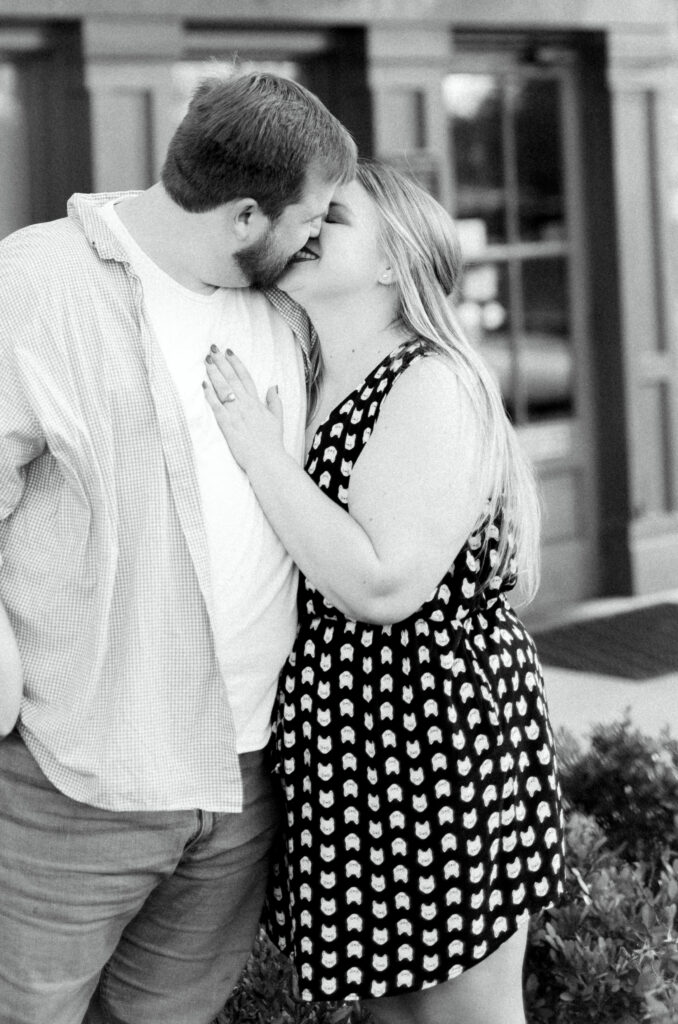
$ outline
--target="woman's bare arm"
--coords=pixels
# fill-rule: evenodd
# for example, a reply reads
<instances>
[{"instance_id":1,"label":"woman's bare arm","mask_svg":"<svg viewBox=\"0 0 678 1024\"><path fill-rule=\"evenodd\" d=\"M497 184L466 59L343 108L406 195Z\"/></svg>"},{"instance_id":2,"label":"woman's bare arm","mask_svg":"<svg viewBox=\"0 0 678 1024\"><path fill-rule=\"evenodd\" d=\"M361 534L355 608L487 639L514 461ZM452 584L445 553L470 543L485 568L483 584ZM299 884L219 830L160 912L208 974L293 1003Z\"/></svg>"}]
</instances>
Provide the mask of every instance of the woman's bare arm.
<instances>
[{"instance_id":1,"label":"woman's bare arm","mask_svg":"<svg viewBox=\"0 0 678 1024\"><path fill-rule=\"evenodd\" d=\"M443 576L479 518L483 505L480 484L480 445L471 404L449 366L435 356L419 360L404 373L386 397L371 439L353 467L348 494L348 513L325 495L282 447L274 398L267 409L252 393L247 373L237 359L228 367L222 356L215 356L208 374L222 396L236 394L234 400L221 402L211 387L207 396L238 464L245 470L270 523L301 570L332 604L352 618L379 623L396 622L417 610Z\"/></svg>"}]
</instances>

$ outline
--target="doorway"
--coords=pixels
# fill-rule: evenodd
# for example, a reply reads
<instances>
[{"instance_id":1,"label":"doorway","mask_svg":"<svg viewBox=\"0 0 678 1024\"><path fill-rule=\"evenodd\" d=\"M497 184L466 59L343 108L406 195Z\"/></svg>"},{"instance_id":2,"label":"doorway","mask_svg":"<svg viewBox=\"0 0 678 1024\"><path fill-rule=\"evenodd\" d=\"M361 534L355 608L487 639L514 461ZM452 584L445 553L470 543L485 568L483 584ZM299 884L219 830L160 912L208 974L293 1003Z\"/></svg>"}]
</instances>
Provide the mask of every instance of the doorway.
<instances>
[{"instance_id":1,"label":"doorway","mask_svg":"<svg viewBox=\"0 0 678 1024\"><path fill-rule=\"evenodd\" d=\"M532 613L538 615L600 594L598 466L595 420L585 190L582 153L581 94L577 51L563 47L510 47L505 42L493 52L488 46L459 48L441 89L447 118L453 202L466 266L458 313L499 380L507 410L538 473L543 505L542 585Z\"/></svg>"}]
</instances>

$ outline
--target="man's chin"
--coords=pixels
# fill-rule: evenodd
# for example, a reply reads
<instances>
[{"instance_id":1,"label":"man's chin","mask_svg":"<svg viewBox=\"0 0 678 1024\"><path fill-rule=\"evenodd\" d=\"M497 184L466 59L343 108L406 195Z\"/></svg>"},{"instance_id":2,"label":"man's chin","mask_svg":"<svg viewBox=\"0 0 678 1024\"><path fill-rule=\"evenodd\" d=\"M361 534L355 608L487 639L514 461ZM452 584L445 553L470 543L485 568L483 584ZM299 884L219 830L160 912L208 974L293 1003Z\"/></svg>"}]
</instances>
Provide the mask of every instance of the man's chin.
<instances>
[{"instance_id":1,"label":"man's chin","mask_svg":"<svg viewBox=\"0 0 678 1024\"><path fill-rule=\"evenodd\" d=\"M245 286L257 290L265 290L272 287L275 287L279 276L265 275L255 273L248 276Z\"/></svg>"},{"instance_id":2,"label":"man's chin","mask_svg":"<svg viewBox=\"0 0 678 1024\"><path fill-rule=\"evenodd\" d=\"M289 258L281 259L267 259L260 250L254 252L250 250L236 254L236 260L242 273L251 288L264 290L275 286L280 278L287 270L290 262Z\"/></svg>"}]
</instances>

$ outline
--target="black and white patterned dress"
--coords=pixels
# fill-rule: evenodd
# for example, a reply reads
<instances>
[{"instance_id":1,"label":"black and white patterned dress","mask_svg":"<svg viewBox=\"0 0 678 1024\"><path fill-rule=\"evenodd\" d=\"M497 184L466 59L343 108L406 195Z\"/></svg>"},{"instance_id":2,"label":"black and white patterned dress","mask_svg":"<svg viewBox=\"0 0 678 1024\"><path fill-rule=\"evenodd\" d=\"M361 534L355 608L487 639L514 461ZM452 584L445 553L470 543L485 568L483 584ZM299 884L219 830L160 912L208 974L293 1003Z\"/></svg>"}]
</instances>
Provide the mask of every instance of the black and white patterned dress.
<instances>
[{"instance_id":1,"label":"black and white patterned dress","mask_svg":"<svg viewBox=\"0 0 678 1024\"><path fill-rule=\"evenodd\" d=\"M310 1000L349 1000L421 989L451 979L492 953L534 911L554 902L562 890L562 819L552 737L535 646L505 599L513 580L495 580L492 590L476 594L483 536L471 536L427 602L407 619L386 627L352 621L327 602L308 580L301 580L299 635L281 679L273 744L274 767L282 779L286 819L268 897L266 924L270 937L296 964L302 998ZM306 470L325 493L345 507L351 469L369 438L383 400L401 373L427 350L420 341L405 342L368 375L362 386L342 402L317 429ZM492 558L497 529L490 526L486 557Z\"/></svg>"}]
</instances>

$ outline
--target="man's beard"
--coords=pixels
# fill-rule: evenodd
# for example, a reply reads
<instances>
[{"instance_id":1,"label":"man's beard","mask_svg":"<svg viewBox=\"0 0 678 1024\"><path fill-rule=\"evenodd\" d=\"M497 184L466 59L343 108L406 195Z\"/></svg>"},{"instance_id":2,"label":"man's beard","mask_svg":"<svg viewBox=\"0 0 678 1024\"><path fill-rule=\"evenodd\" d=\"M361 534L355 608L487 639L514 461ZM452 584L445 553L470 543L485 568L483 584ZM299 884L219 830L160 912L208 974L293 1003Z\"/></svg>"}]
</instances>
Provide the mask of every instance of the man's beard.
<instances>
[{"instance_id":1,"label":"man's beard","mask_svg":"<svg viewBox=\"0 0 678 1024\"><path fill-rule=\"evenodd\" d=\"M246 248L238 251L234 255L235 260L251 286L260 289L265 289L273 286L288 267L293 255L284 255L277 249L275 234L273 228L269 227L264 236Z\"/></svg>"}]
</instances>

